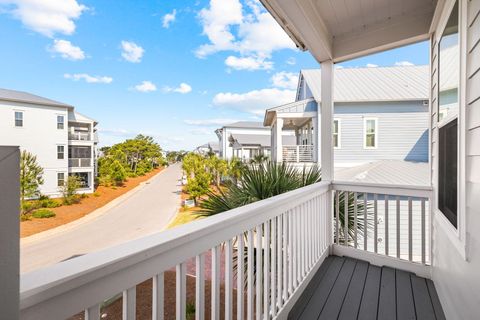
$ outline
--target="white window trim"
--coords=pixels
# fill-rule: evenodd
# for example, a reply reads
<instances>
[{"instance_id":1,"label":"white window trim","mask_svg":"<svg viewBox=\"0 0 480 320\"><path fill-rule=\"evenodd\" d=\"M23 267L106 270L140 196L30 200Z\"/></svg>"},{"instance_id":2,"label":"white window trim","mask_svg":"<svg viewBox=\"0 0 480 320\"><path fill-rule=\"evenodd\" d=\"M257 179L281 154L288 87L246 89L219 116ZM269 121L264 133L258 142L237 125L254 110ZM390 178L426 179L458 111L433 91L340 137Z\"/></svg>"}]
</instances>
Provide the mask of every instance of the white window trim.
<instances>
[{"instance_id":1,"label":"white window trim","mask_svg":"<svg viewBox=\"0 0 480 320\"><path fill-rule=\"evenodd\" d=\"M339 118L334 118L334 122L337 121L338 123L337 130L338 128L337 136L338 146L334 147L334 149L341 149L342 144L341 133L341 119Z\"/></svg>"},{"instance_id":2,"label":"white window trim","mask_svg":"<svg viewBox=\"0 0 480 320\"><path fill-rule=\"evenodd\" d=\"M363 120L363 147L368 150L371 149L377 149L378 147L378 118L376 117L364 117ZM367 127L366 123L370 120L374 120L375 122L375 130L374 141L375 145L374 147L368 146L366 145L367 141L367 137L366 139L367 133Z\"/></svg>"},{"instance_id":3,"label":"white window trim","mask_svg":"<svg viewBox=\"0 0 480 320\"><path fill-rule=\"evenodd\" d=\"M64 160L68 158L67 149L65 146L66 145L57 145L56 148L56 154L57 160ZM63 159L60 159L58 156L60 152L59 151L59 147L63 147Z\"/></svg>"},{"instance_id":4,"label":"white window trim","mask_svg":"<svg viewBox=\"0 0 480 320\"><path fill-rule=\"evenodd\" d=\"M13 109L14 122L13 123L14 128L24 128L25 122L25 111L23 110ZM17 126L16 124L16 120L17 120L15 115L17 112L22 114L22 126Z\"/></svg>"},{"instance_id":5,"label":"white window trim","mask_svg":"<svg viewBox=\"0 0 480 320\"><path fill-rule=\"evenodd\" d=\"M467 40L466 37L468 29L466 18L468 16L467 9L467 4L463 1L459 0L459 59L460 61L458 97L458 113L439 122L438 123L439 102L437 97L436 106L436 141L438 142L440 128L449 123L456 118L458 118L458 155L457 166L458 170L457 185L457 228L454 227L439 208L438 203L438 187L439 183L438 178L438 173L435 178L435 198L433 212L433 216L435 221L448 237L451 243L458 251L464 260L468 261L469 257L468 252L468 235L466 231L466 200L465 196L466 190L466 117L465 110L467 78L466 65ZM437 55L439 58L440 41L448 20L455 4L456 0L451 0L444 6L449 8L443 12L445 15L441 17L439 24L441 27L436 35L437 49ZM438 165L439 150L437 148L435 156L437 160L433 164L438 172ZM439 79L440 71L439 59L436 59L437 75L437 79Z\"/></svg>"},{"instance_id":6,"label":"white window trim","mask_svg":"<svg viewBox=\"0 0 480 320\"><path fill-rule=\"evenodd\" d=\"M58 172L57 173L57 187L59 188L63 186L59 185L59 180L60 180L58 176L60 175L58 174L63 174L63 178L64 184L67 178L67 176L66 172L60 171Z\"/></svg>"},{"instance_id":7,"label":"white window trim","mask_svg":"<svg viewBox=\"0 0 480 320\"><path fill-rule=\"evenodd\" d=\"M65 130L65 115L61 114L57 114L56 116L56 120L57 130ZM62 129L58 128L58 126L60 122L58 121L58 117L62 117L63 119L63 123L62 121L63 127Z\"/></svg>"}]
</instances>

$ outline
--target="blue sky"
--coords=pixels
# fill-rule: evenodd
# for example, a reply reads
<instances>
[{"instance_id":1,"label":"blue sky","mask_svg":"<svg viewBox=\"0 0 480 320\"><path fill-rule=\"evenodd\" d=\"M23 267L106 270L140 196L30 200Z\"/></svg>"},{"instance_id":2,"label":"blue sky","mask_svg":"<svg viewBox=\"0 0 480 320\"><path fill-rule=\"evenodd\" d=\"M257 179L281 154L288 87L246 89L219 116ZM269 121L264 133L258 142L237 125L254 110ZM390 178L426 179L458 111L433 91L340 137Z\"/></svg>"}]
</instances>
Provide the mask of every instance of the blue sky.
<instances>
[{"instance_id":1,"label":"blue sky","mask_svg":"<svg viewBox=\"0 0 480 320\"><path fill-rule=\"evenodd\" d=\"M26 0L0 0L0 36L5 44L0 51L0 87L29 92L74 105L79 112L98 120L101 145L109 145L141 133L152 135L166 150L191 149L208 141L216 140L213 130L223 124L238 120L262 120L262 109L292 101L299 69L319 67L309 53L296 50L290 40L257 0L150 1ZM419 43L414 45L342 63L341 67L389 66L397 64L428 64L428 43Z\"/></svg>"}]
</instances>

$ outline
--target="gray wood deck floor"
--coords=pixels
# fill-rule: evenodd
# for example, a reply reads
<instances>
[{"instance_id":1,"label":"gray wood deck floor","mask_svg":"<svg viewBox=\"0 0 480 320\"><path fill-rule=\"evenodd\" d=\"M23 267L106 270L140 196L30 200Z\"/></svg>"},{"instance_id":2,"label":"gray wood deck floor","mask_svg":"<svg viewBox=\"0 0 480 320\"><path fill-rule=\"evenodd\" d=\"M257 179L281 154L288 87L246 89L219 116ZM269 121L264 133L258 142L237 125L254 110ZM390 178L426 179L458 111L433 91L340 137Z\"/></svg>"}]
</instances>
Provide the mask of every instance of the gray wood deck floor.
<instances>
[{"instance_id":1,"label":"gray wood deck floor","mask_svg":"<svg viewBox=\"0 0 480 320\"><path fill-rule=\"evenodd\" d=\"M289 314L288 320L339 319L343 320L350 319L368 320L377 319L419 319L423 320L434 319L445 319L433 282L430 280L418 277L414 274L396 269L371 265L367 262L354 259L335 256L329 256L319 269Z\"/></svg>"}]
</instances>

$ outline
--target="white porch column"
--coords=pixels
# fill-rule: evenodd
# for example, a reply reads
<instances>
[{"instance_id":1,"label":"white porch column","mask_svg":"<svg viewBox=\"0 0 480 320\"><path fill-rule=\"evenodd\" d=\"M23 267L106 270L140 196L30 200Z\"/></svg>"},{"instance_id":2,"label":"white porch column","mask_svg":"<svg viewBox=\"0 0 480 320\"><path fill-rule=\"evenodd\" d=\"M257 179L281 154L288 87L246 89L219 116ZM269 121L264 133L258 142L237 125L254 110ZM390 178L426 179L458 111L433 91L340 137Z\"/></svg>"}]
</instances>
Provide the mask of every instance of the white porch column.
<instances>
[{"instance_id":1,"label":"white porch column","mask_svg":"<svg viewBox=\"0 0 480 320\"><path fill-rule=\"evenodd\" d=\"M0 318L5 319L19 319L19 266L20 234L19 230L20 222L20 199L19 171L20 165L20 152L18 147L10 146L0 146L0 233Z\"/></svg>"},{"instance_id":2,"label":"white porch column","mask_svg":"<svg viewBox=\"0 0 480 320\"><path fill-rule=\"evenodd\" d=\"M319 132L320 124L320 118L319 113L320 108L318 107L317 116L312 118L313 130L313 160L316 164L320 162L320 130Z\"/></svg>"},{"instance_id":3,"label":"white porch column","mask_svg":"<svg viewBox=\"0 0 480 320\"><path fill-rule=\"evenodd\" d=\"M320 119L321 128L320 132L321 136L321 156L322 180L327 181L332 181L334 178L334 174L333 143L332 132L334 108L333 95L334 70L333 68L334 64L330 59L321 63L321 121Z\"/></svg>"},{"instance_id":4,"label":"white porch column","mask_svg":"<svg viewBox=\"0 0 480 320\"><path fill-rule=\"evenodd\" d=\"M276 162L282 162L283 160L283 154L282 139L283 119L284 118L277 118L276 120L275 133L274 131L275 137L275 152L276 152L275 156Z\"/></svg>"}]
</instances>

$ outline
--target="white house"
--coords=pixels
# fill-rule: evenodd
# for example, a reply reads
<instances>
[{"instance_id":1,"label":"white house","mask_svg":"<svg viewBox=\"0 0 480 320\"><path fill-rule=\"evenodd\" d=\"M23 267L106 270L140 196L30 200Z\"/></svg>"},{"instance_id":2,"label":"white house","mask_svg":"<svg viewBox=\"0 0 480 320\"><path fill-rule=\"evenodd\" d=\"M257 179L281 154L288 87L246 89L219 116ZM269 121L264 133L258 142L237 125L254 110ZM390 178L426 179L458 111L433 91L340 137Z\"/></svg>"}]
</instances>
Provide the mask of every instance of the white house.
<instances>
[{"instance_id":1,"label":"white house","mask_svg":"<svg viewBox=\"0 0 480 320\"><path fill-rule=\"evenodd\" d=\"M335 70L336 80L334 86L334 117L333 128L334 158L336 167L348 167L380 160L400 160L422 162L427 162L429 149L428 142L429 111L428 97L428 66L394 66L396 67L356 68L344 68ZM321 101L321 69L301 70L295 102L268 109L265 114L264 125L272 128L273 160L280 161L309 163L320 162L320 149L321 134L318 129L322 120L319 112ZM292 145L275 137L285 130L295 130L296 140Z\"/></svg>"},{"instance_id":2,"label":"white house","mask_svg":"<svg viewBox=\"0 0 480 320\"><path fill-rule=\"evenodd\" d=\"M0 145L17 146L35 155L39 164L43 169L44 184L40 188L41 194L55 197L60 196L59 186L61 186L69 175L75 175L79 177L82 185L79 192L90 193L94 191L94 182L96 166L96 152L97 136L95 127L98 122L75 111L73 106L24 92L4 89L0 89Z\"/></svg>"},{"instance_id":3,"label":"white house","mask_svg":"<svg viewBox=\"0 0 480 320\"><path fill-rule=\"evenodd\" d=\"M136 305L136 286L148 280L151 284L151 319L164 319L165 274L175 268L176 318L186 320L187 298L187 273L194 273L196 317L204 320L206 308L213 319L266 319L477 319L480 312L480 232L480 41L480 0L408 0L354 1L260 0L301 50L309 50L321 66L320 142L321 182L175 228L62 262L56 265L19 276L18 267L18 215L6 215L0 226L0 247L4 263L0 264L1 291L0 308L6 319L65 319L82 312L89 319L99 319L101 307L106 300L122 292L122 315L124 319L136 319L136 309L145 305ZM335 63L417 42L423 40L430 42L429 110L430 186L419 187L369 182L347 182L338 180L334 168L334 103ZM18 211L18 148L0 148L0 207ZM368 231L368 216L377 221L379 210L378 199L385 201L382 229L375 222ZM412 215L412 207L419 207L422 213L415 221ZM422 235L416 240L410 236L416 227ZM454 77L453 86L444 81L444 77ZM195 260L195 272L186 266ZM341 207L348 208L349 214L340 214ZM401 234L409 235L405 244L401 240ZM211 303L205 304L207 293ZM209 263L205 265L207 251Z\"/></svg>"},{"instance_id":4,"label":"white house","mask_svg":"<svg viewBox=\"0 0 480 320\"><path fill-rule=\"evenodd\" d=\"M234 151L234 141L232 139L232 135L236 137L245 136L263 136L268 137L270 136L270 132L269 128L265 128L261 122L245 121L241 121L226 125L214 131L219 139L219 149L220 157L226 160L229 160L234 157L240 157L249 159L249 158L254 156L255 150L260 150L256 146L254 147L245 148L242 154L240 156L240 151ZM241 148L236 148L235 150L241 150Z\"/></svg>"}]
</instances>

